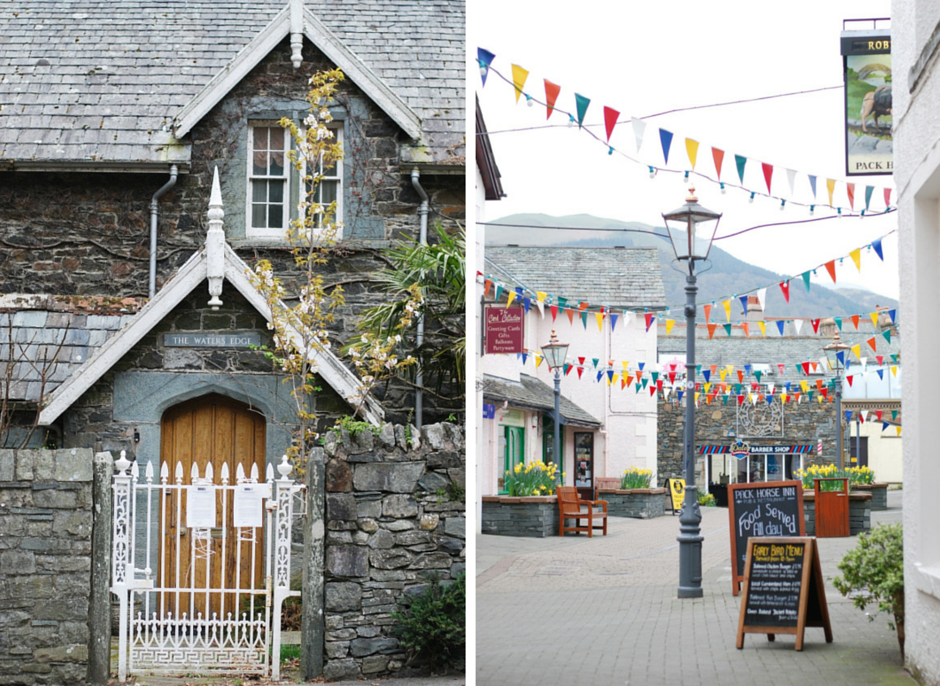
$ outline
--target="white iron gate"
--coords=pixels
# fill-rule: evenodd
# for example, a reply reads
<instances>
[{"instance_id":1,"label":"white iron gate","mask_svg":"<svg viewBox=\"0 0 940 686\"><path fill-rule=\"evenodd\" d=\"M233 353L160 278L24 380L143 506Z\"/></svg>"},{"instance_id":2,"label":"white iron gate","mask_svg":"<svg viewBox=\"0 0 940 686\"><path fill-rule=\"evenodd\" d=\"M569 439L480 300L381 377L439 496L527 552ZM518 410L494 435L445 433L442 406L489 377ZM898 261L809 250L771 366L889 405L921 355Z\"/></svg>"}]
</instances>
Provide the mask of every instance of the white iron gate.
<instances>
[{"instance_id":1,"label":"white iron gate","mask_svg":"<svg viewBox=\"0 0 940 686\"><path fill-rule=\"evenodd\" d=\"M269 463L265 482L259 482L256 465L247 478L240 464L232 485L227 464L222 466L219 485L215 483L211 462L201 477L194 463L188 484L183 484L183 464L177 463L172 484L169 480L169 466L161 464L159 482L155 482L153 464L147 462L142 483L138 465L127 460L122 450L113 480L114 517L111 591L120 599L119 680L124 681L128 673L255 674L279 678L281 608L285 598L300 593L290 590L291 534L295 496L305 488L288 478L291 468L285 455L277 468L281 478L275 480L273 467ZM264 570L254 568L262 557ZM241 569L245 559L252 569Z\"/></svg>"}]
</instances>

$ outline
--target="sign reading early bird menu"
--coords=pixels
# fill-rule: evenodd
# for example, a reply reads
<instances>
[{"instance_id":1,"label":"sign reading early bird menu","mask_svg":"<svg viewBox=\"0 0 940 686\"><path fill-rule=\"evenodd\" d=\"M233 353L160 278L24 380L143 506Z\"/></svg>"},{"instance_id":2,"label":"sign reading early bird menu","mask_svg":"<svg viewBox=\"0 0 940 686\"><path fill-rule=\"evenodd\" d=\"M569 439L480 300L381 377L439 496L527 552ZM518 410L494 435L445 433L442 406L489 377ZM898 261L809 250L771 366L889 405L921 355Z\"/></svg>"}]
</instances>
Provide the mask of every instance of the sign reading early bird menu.
<instances>
[{"instance_id":1,"label":"sign reading early bird menu","mask_svg":"<svg viewBox=\"0 0 940 686\"><path fill-rule=\"evenodd\" d=\"M743 578L748 538L755 537L805 536L805 528L802 485L799 480L770 482L729 484L728 489L728 505L730 525L733 594L738 595Z\"/></svg>"},{"instance_id":2,"label":"sign reading early bird menu","mask_svg":"<svg viewBox=\"0 0 940 686\"><path fill-rule=\"evenodd\" d=\"M795 650L802 650L805 626L824 628L827 643L833 641L820 565L813 538L795 537L762 538L753 537L748 540L746 559L744 588L736 644L739 649L743 647L744 633L765 633L772 642L777 634L794 634L796 638Z\"/></svg>"},{"instance_id":3,"label":"sign reading early bird menu","mask_svg":"<svg viewBox=\"0 0 940 686\"><path fill-rule=\"evenodd\" d=\"M485 354L497 354L520 353L524 352L524 317L525 313L523 307L509 307L496 306L486 308L484 312Z\"/></svg>"}]
</instances>

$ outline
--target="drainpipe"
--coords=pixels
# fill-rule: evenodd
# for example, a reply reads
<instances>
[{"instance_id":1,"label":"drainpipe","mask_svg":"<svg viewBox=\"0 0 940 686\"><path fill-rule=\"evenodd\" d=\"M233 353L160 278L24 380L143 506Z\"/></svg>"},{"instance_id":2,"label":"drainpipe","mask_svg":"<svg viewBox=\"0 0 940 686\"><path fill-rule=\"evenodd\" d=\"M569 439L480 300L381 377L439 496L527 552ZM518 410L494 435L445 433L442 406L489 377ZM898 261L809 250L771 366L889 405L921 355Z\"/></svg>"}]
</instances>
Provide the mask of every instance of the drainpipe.
<instances>
[{"instance_id":1,"label":"drainpipe","mask_svg":"<svg viewBox=\"0 0 940 686\"><path fill-rule=\"evenodd\" d=\"M418 169L414 168L411 173L411 181L414 188L422 200L418 210L420 225L419 241L423 245L427 245L427 220L429 212L429 197L419 182L420 174ZM416 382L415 409L415 420L417 429L422 429L423 411L423 373L419 365L416 375ZM419 347L423 344L424 336L424 317L422 313L417 320L417 346Z\"/></svg>"},{"instance_id":2,"label":"drainpipe","mask_svg":"<svg viewBox=\"0 0 940 686\"><path fill-rule=\"evenodd\" d=\"M150 251L149 274L149 296L151 299L155 296L156 272L157 235L158 217L158 202L160 197L176 185L178 174L178 166L173 164L170 168L170 178L152 197L150 205Z\"/></svg>"}]
</instances>

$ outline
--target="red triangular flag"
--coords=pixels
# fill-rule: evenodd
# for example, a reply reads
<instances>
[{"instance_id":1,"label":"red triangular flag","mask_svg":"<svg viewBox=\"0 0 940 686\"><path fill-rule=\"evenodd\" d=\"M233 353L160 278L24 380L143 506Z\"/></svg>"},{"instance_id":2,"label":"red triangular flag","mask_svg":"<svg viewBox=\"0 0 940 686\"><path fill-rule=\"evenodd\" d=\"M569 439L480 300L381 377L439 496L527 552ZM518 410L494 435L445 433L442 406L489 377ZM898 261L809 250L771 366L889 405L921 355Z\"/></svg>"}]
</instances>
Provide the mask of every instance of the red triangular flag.
<instances>
[{"instance_id":1,"label":"red triangular flag","mask_svg":"<svg viewBox=\"0 0 940 686\"><path fill-rule=\"evenodd\" d=\"M877 355L876 358L879 365L882 365L883 363L884 356L882 355Z\"/></svg>"},{"instance_id":2,"label":"red triangular flag","mask_svg":"<svg viewBox=\"0 0 940 686\"><path fill-rule=\"evenodd\" d=\"M766 163L762 163L762 168L764 177L766 182L768 193L768 195L771 191L771 179L773 171L772 165Z\"/></svg>"},{"instance_id":3,"label":"red triangular flag","mask_svg":"<svg viewBox=\"0 0 940 686\"><path fill-rule=\"evenodd\" d=\"M558 306L554 303L550 305L550 309L552 317L552 318L553 323L556 319L558 311Z\"/></svg>"},{"instance_id":4,"label":"red triangular flag","mask_svg":"<svg viewBox=\"0 0 940 686\"><path fill-rule=\"evenodd\" d=\"M834 283L836 282L835 264L833 259L825 264L825 268L826 268Z\"/></svg>"},{"instance_id":5,"label":"red triangular flag","mask_svg":"<svg viewBox=\"0 0 940 686\"><path fill-rule=\"evenodd\" d=\"M854 384L853 383L854 375L849 375L845 377L848 382L850 387Z\"/></svg>"},{"instance_id":6,"label":"red triangular flag","mask_svg":"<svg viewBox=\"0 0 940 686\"><path fill-rule=\"evenodd\" d=\"M881 422L882 420L883 411L881 410L876 410L875 412L878 422Z\"/></svg>"},{"instance_id":7,"label":"red triangular flag","mask_svg":"<svg viewBox=\"0 0 940 686\"><path fill-rule=\"evenodd\" d=\"M578 357L579 364L583 365L586 358L584 357Z\"/></svg>"},{"instance_id":8,"label":"red triangular flag","mask_svg":"<svg viewBox=\"0 0 940 686\"><path fill-rule=\"evenodd\" d=\"M712 147L713 158L717 175L717 178L720 182L721 170L723 161L724 151L716 148Z\"/></svg>"},{"instance_id":9,"label":"red triangular flag","mask_svg":"<svg viewBox=\"0 0 940 686\"><path fill-rule=\"evenodd\" d=\"M645 316L646 329L648 332L651 325L651 322L654 315L651 313L646 313Z\"/></svg>"},{"instance_id":10,"label":"red triangular flag","mask_svg":"<svg viewBox=\"0 0 940 686\"><path fill-rule=\"evenodd\" d=\"M607 139L609 145L611 135L617 123L620 114L617 110L604 106L604 117Z\"/></svg>"},{"instance_id":11,"label":"red triangular flag","mask_svg":"<svg viewBox=\"0 0 940 686\"><path fill-rule=\"evenodd\" d=\"M889 188L885 188L884 191L884 199L886 208L890 207L890 203L891 189Z\"/></svg>"},{"instance_id":12,"label":"red triangular flag","mask_svg":"<svg viewBox=\"0 0 940 686\"><path fill-rule=\"evenodd\" d=\"M583 371L584 371L583 367L579 366L578 368L577 366L578 378L581 379Z\"/></svg>"},{"instance_id":13,"label":"red triangular flag","mask_svg":"<svg viewBox=\"0 0 940 686\"><path fill-rule=\"evenodd\" d=\"M805 362L801 364L804 374L808 375L809 373L809 362Z\"/></svg>"},{"instance_id":14,"label":"red triangular flag","mask_svg":"<svg viewBox=\"0 0 940 686\"><path fill-rule=\"evenodd\" d=\"M708 329L709 335L709 339L713 339L712 338L717 327L717 323L710 323L710 322L706 324Z\"/></svg>"},{"instance_id":15,"label":"red triangular flag","mask_svg":"<svg viewBox=\"0 0 940 686\"><path fill-rule=\"evenodd\" d=\"M789 280L780 283L779 285L784 295L786 302L789 303Z\"/></svg>"},{"instance_id":16,"label":"red triangular flag","mask_svg":"<svg viewBox=\"0 0 940 686\"><path fill-rule=\"evenodd\" d=\"M876 342L875 336L867 340L867 342L872 349L873 351L877 351Z\"/></svg>"},{"instance_id":17,"label":"red triangular flag","mask_svg":"<svg viewBox=\"0 0 940 686\"><path fill-rule=\"evenodd\" d=\"M549 119L553 111L556 100L560 92L560 86L557 85L545 79L544 81L545 87L547 110L546 119Z\"/></svg>"},{"instance_id":18,"label":"red triangular flag","mask_svg":"<svg viewBox=\"0 0 940 686\"><path fill-rule=\"evenodd\" d=\"M854 191L855 183L846 183L847 193L850 205L850 206L854 211Z\"/></svg>"},{"instance_id":19,"label":"red triangular flag","mask_svg":"<svg viewBox=\"0 0 940 686\"><path fill-rule=\"evenodd\" d=\"M818 328L820 323L820 319L811 319L811 323L813 327L814 333L818 333Z\"/></svg>"}]
</instances>

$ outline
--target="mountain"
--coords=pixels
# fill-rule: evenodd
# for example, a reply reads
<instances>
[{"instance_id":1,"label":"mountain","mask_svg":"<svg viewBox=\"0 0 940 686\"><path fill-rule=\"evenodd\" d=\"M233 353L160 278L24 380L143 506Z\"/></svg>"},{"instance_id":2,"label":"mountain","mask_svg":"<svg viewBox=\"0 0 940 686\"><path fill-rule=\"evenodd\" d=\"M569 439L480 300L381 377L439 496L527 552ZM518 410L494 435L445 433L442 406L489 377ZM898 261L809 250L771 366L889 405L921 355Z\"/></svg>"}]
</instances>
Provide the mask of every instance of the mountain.
<instances>
[{"instance_id":1,"label":"mountain","mask_svg":"<svg viewBox=\"0 0 940 686\"><path fill-rule=\"evenodd\" d=\"M667 301L674 309L685 302L685 275L680 272L664 227L656 227L637 222L631 222L580 214L557 217L544 214L525 213L492 220L486 228L486 245L552 246L593 247L600 249L617 246L656 247L659 252ZM698 302L703 303L747 292L758 287L767 286L765 317L807 318L837 315L866 314L874 310L875 306L896 306L897 301L859 288L828 289L814 284L808 293L799 277L790 283L790 300L788 305L778 285L786 277L735 258L714 244L709 257L712 267L706 272L700 272ZM742 318L743 312L740 302L734 301L731 316L736 319ZM562 227L556 230L543 230L538 227Z\"/></svg>"}]
</instances>

